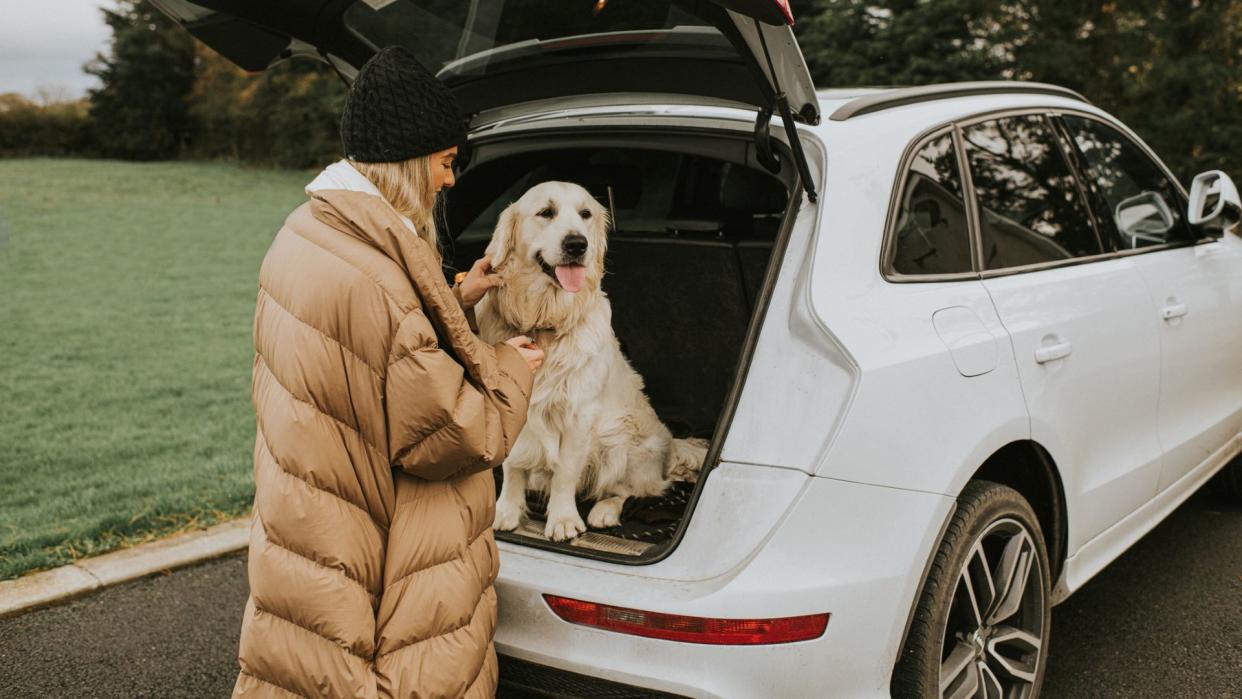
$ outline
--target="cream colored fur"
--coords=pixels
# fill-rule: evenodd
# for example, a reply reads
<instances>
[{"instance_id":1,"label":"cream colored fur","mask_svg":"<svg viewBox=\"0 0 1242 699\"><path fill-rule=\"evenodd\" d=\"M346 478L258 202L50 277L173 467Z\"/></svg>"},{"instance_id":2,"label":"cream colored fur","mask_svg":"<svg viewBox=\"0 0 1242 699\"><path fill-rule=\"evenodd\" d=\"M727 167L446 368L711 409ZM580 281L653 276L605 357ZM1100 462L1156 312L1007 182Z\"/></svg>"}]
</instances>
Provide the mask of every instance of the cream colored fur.
<instances>
[{"instance_id":1,"label":"cream colored fur","mask_svg":"<svg viewBox=\"0 0 1242 699\"><path fill-rule=\"evenodd\" d=\"M643 391L643 381L624 357L611 327L611 306L600 286L607 240L607 211L581 186L563 182L546 182L533 187L502 213L487 251L503 282L475 307L481 336L490 343L521 334L530 335L547 355L535 378L527 422L503 466L504 478L493 527L498 530L515 530L526 510L526 489L548 491L546 537L559 542L585 533L587 524L597 529L617 525L626 498L659 495L667 489L669 473L695 475L706 452L703 440L674 440L655 413ZM539 265L539 258L553 266L566 260L562 240L577 233L587 238L585 286L576 293L569 293ZM597 501L584 524L575 505L578 494Z\"/></svg>"}]
</instances>

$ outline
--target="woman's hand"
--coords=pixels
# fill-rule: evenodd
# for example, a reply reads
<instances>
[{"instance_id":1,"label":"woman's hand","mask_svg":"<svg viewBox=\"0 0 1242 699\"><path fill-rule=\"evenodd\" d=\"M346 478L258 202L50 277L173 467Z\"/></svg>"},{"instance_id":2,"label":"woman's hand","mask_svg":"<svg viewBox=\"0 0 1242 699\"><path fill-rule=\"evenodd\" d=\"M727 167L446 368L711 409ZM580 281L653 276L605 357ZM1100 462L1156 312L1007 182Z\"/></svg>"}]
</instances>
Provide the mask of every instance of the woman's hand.
<instances>
[{"instance_id":1,"label":"woman's hand","mask_svg":"<svg viewBox=\"0 0 1242 699\"><path fill-rule=\"evenodd\" d=\"M537 346L531 338L524 336L516 336L505 341L505 344L512 346L517 350L526 361L532 373L536 372L541 366L545 356L544 351Z\"/></svg>"},{"instance_id":2,"label":"woman's hand","mask_svg":"<svg viewBox=\"0 0 1242 699\"><path fill-rule=\"evenodd\" d=\"M467 310L474 307L490 289L500 284L499 275L493 271L489 256L484 256L475 262L462 281L458 284L457 291L463 310Z\"/></svg>"}]
</instances>

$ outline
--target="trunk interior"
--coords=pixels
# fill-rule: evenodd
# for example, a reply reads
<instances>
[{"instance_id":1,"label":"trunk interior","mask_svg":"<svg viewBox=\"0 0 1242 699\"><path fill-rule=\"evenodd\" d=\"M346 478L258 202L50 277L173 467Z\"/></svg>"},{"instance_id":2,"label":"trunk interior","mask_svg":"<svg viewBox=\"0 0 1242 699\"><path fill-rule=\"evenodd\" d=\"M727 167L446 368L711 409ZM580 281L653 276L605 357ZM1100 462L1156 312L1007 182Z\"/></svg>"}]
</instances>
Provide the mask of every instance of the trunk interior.
<instances>
[{"instance_id":1,"label":"trunk interior","mask_svg":"<svg viewBox=\"0 0 1242 699\"><path fill-rule=\"evenodd\" d=\"M743 373L753 317L761 311L768 266L787 217L794 176L792 163L785 159L777 177L758 165L752 140L745 134L738 136L655 132L599 134L558 132L555 136L498 139L471 144L468 163L448 197L447 222L452 238L445 255L453 268L464 270L483 254L502 209L541 181L558 180L581 184L612 212L604 285L613 309L613 327L626 357L643 378L653 408L676 437L697 437L713 441L697 483L676 482L663 497L629 499L617 527L590 531L570 542L558 544L544 538L543 497L528 492L529 515L519 529L498 538L580 555L630 563L652 562L675 547L723 439L735 383ZM593 502L580 499L579 508L584 520ZM496 470L498 488L503 474Z\"/></svg>"}]
</instances>

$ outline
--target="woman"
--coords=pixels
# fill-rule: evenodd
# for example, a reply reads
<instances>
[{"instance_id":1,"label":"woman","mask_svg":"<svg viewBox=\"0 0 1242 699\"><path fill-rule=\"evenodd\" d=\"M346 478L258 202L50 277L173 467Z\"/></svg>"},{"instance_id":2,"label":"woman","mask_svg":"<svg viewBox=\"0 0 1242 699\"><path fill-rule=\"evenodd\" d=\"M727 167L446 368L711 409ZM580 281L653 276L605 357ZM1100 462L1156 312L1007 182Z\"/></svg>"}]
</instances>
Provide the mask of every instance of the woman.
<instances>
[{"instance_id":1,"label":"woman","mask_svg":"<svg viewBox=\"0 0 1242 699\"><path fill-rule=\"evenodd\" d=\"M311 199L289 215L262 263L254 328L255 353L252 388L258 431L255 450L256 493L249 556L250 595L243 620L235 696L482 697L494 694L498 674L491 640L496 622L493 466L500 464L524 424L533 373L543 354L523 336L489 347L470 331L464 312L496 282L483 259L454 291L444 280L432 213L437 191L453 185L452 160L466 133L452 94L403 49L385 49L363 67L349 93L341 125L347 159L330 166L306 188Z\"/></svg>"}]
</instances>

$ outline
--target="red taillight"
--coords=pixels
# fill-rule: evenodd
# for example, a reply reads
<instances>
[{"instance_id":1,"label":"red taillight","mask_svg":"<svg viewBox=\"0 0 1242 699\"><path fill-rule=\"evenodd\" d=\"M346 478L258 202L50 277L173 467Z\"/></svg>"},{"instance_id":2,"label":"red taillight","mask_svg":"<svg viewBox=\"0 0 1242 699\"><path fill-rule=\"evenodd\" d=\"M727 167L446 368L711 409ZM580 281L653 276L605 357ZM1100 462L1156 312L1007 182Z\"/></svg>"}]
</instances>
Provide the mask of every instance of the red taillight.
<instances>
[{"instance_id":1,"label":"red taillight","mask_svg":"<svg viewBox=\"0 0 1242 699\"><path fill-rule=\"evenodd\" d=\"M751 645L785 643L815 639L824 634L829 617L828 613L768 619L728 619L697 617L667 614L586 602L552 595L544 595L544 599L557 616L568 622L628 634L681 642L723 645Z\"/></svg>"},{"instance_id":2,"label":"red taillight","mask_svg":"<svg viewBox=\"0 0 1242 699\"><path fill-rule=\"evenodd\" d=\"M794 26L794 20L789 2L789 0L773 0L782 12L789 26Z\"/></svg>"}]
</instances>

